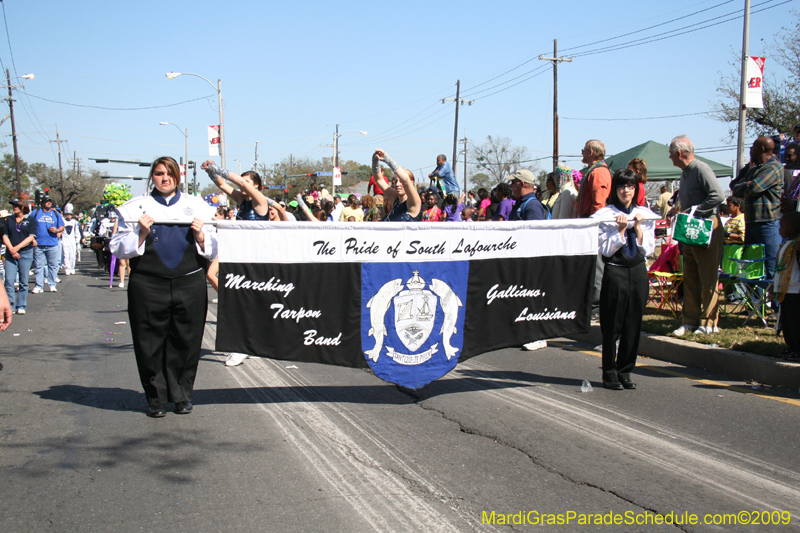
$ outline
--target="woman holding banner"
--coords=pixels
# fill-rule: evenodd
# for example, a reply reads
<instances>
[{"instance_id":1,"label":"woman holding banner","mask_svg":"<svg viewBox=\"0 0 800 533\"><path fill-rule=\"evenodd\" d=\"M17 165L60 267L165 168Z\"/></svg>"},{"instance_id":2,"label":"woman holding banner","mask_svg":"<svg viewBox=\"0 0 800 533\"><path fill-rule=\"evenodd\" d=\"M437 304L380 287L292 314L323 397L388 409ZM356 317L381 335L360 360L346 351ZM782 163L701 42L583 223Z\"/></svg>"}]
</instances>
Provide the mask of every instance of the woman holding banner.
<instances>
[{"instance_id":1,"label":"woman holding banner","mask_svg":"<svg viewBox=\"0 0 800 533\"><path fill-rule=\"evenodd\" d=\"M636 362L642 319L648 298L649 287L646 257L654 252L655 246L654 222L644 217L652 212L637 204L639 189L639 177L632 169L620 169L613 176L607 207L600 209L591 217L608 220L600 223L599 248L605 266L600 294L600 321L602 336L602 351L603 387L613 390L636 389L636 384L631 381L630 374ZM615 345L619 339L619 348Z\"/></svg>"},{"instance_id":2,"label":"woman holding banner","mask_svg":"<svg viewBox=\"0 0 800 533\"><path fill-rule=\"evenodd\" d=\"M161 157L152 164L147 185L154 184L151 193L134 198L117 208L122 220L117 234L111 239L110 250L120 259L130 259L131 272L128 289L128 311L138 369L149 407L148 416L158 418L166 416L166 404L173 401L177 415L192 412L192 392L199 360L207 307L207 292L204 271L207 259L212 259L216 253L216 236L202 221L212 219L215 209L200 198L181 194L179 190L180 172L177 162L171 157Z\"/></svg>"},{"instance_id":3,"label":"woman holding banner","mask_svg":"<svg viewBox=\"0 0 800 533\"><path fill-rule=\"evenodd\" d=\"M372 164L372 170L377 182L384 190L384 204L393 206L386 217L385 221L420 221L421 215L422 201L416 189L413 173L401 167L383 150L378 149L373 153ZM383 173L380 162L383 161L388 165L395 175L390 186Z\"/></svg>"}]
</instances>

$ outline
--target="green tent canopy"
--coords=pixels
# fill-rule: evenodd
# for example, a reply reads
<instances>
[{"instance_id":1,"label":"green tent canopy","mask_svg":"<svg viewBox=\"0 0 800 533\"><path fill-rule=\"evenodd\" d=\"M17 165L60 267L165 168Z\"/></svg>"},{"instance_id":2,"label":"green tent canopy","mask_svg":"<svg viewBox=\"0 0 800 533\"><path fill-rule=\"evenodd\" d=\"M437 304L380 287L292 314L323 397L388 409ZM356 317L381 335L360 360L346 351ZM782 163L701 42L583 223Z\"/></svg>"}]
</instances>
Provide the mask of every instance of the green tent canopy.
<instances>
[{"instance_id":1,"label":"green tent canopy","mask_svg":"<svg viewBox=\"0 0 800 533\"><path fill-rule=\"evenodd\" d=\"M641 158L647 164L647 181L679 180L682 172L679 168L674 166L669 157L668 146L654 141L648 141L644 143L612 156L607 156L605 160L613 172L627 166L628 162L635 158ZM709 165L718 178L732 176L732 168L696 155L697 159Z\"/></svg>"}]
</instances>

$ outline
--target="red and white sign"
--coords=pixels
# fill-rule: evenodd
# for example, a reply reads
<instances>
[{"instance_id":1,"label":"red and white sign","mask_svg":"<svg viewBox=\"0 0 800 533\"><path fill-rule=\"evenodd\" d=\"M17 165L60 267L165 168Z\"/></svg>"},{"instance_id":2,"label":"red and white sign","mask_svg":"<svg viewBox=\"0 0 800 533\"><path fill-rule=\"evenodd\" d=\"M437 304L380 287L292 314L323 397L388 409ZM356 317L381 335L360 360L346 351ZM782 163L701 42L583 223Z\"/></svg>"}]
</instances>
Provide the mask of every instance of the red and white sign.
<instances>
[{"instance_id":1,"label":"red and white sign","mask_svg":"<svg viewBox=\"0 0 800 533\"><path fill-rule=\"evenodd\" d=\"M209 125L208 128L209 154L209 156L220 156L220 144L221 140L220 135L220 125Z\"/></svg>"},{"instance_id":2,"label":"red and white sign","mask_svg":"<svg viewBox=\"0 0 800 533\"><path fill-rule=\"evenodd\" d=\"M186 165L184 164L179 164L181 180L181 183L185 183L186 175Z\"/></svg>"},{"instance_id":3,"label":"red and white sign","mask_svg":"<svg viewBox=\"0 0 800 533\"><path fill-rule=\"evenodd\" d=\"M760 57L748 56L746 60L746 66L745 73L747 85L745 93L744 108L763 108L762 88L763 84L763 74L765 57Z\"/></svg>"},{"instance_id":4,"label":"red and white sign","mask_svg":"<svg viewBox=\"0 0 800 533\"><path fill-rule=\"evenodd\" d=\"M340 167L334 167L333 170L333 185L337 186L341 186L342 182L342 172Z\"/></svg>"}]
</instances>

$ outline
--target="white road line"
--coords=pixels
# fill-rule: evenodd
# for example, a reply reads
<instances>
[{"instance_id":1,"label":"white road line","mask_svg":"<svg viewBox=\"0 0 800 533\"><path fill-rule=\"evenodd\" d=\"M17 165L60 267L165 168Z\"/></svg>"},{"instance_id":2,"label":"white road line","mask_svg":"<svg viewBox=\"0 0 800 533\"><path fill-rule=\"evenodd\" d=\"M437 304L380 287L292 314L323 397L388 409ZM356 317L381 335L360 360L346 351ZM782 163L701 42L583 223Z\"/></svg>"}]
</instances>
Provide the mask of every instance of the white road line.
<instances>
[{"instance_id":1,"label":"white road line","mask_svg":"<svg viewBox=\"0 0 800 533\"><path fill-rule=\"evenodd\" d=\"M704 443L709 451L703 452L689 448L684 440L699 445L699 440L683 435L679 432L638 419L634 421L652 433L629 426L631 417L601 407L578 398L573 398L550 387L489 389L483 391L524 411L547 418L548 422L557 424L597 441L601 450L612 446L659 468L672 475L678 472L697 483L712 487L721 493L745 503L754 504L763 509L787 510L800 508L800 491L797 486L767 477L739 462L745 457L741 453L729 454L726 450ZM471 370L487 380L493 380L499 369L470 359L458 367ZM766 468L775 473L796 480L800 479L799 474L749 457L746 461L760 471ZM442 379L458 379L458 369ZM726 455L735 461L725 460ZM669 434L664 436L665 429Z\"/></svg>"},{"instance_id":2,"label":"white road line","mask_svg":"<svg viewBox=\"0 0 800 533\"><path fill-rule=\"evenodd\" d=\"M353 509L356 514L375 531L421 531L454 532L473 529L478 524L477 513L464 515L451 505L451 509L466 522L461 526L451 523L453 516L443 514L418 492L413 489L407 479L421 486L444 503L451 497L415 470L370 429L369 425L352 413L347 413L336 404L328 402L307 402L294 388L308 387L309 383L293 373L289 374L277 363L267 359L253 358L243 367L232 368L231 375L254 399L257 406L275 422L284 437L303 455L306 460ZM213 340L216 336L216 325L207 323L204 338L204 348L214 350ZM367 437L367 442L377 449L370 453L351 436L357 434ZM209 319L214 322L216 315L210 308Z\"/></svg>"}]
</instances>

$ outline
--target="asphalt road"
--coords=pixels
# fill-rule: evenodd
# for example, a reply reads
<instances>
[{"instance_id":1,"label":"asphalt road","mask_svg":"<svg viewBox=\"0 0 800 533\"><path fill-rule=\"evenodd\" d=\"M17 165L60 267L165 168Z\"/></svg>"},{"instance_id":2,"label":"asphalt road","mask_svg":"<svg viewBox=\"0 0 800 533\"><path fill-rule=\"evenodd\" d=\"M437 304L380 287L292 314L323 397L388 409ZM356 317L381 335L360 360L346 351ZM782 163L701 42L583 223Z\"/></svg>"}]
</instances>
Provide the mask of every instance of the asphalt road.
<instances>
[{"instance_id":1,"label":"asphalt road","mask_svg":"<svg viewBox=\"0 0 800 533\"><path fill-rule=\"evenodd\" d=\"M797 391L756 390L725 377L644 358L634 374L639 390L616 392L600 388L600 357L590 347L566 340L534 353L511 349L475 357L420 391L401 390L362 370L250 358L238 367L224 367L224 356L213 352L217 308L211 304L191 415L149 419L136 371L127 316L125 289L109 288L86 251L78 276L63 276L57 292L30 296L27 316L15 316L12 326L0 336L0 480L0 532L137 531L311 531L315 532L418 531L800 531L800 449L797 445L800 409ZM789 525L703 525L726 514L753 520L782 520L791 512ZM657 513L683 523L687 513L697 515L698 525L653 525ZM594 520L648 520L647 524L580 524L582 514ZM542 526L530 524L546 513L571 523ZM592 380L593 392L580 393L582 379Z\"/></svg>"}]
</instances>

